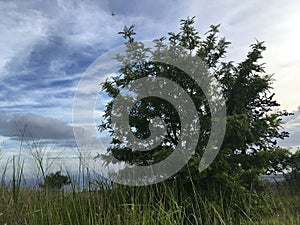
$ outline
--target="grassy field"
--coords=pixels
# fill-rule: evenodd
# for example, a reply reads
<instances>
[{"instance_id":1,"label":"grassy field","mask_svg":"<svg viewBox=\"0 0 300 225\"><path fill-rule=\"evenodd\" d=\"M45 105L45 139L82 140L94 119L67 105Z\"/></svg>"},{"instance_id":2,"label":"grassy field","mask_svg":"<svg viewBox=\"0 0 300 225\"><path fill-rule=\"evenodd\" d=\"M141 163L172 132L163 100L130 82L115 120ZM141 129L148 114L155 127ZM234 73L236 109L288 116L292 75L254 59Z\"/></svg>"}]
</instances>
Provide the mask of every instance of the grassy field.
<instances>
[{"instance_id":1,"label":"grassy field","mask_svg":"<svg viewBox=\"0 0 300 225\"><path fill-rule=\"evenodd\" d=\"M83 173L75 176L68 174L71 182L68 188L64 190L40 188L26 185L23 169L23 160L12 158L12 176L7 172L8 164L1 169L0 174L0 224L11 225L97 225L122 225L153 225L161 224L180 225L200 225L205 224L209 225L220 224L226 225L235 224L257 224L300 225L300 187L296 185L292 186L286 185L266 185L257 191L236 191L230 188L219 187L208 190L202 190L189 185L188 189L178 186L176 181L149 186L141 187L133 187L117 185L111 186L98 181L102 179L96 179ZM83 186L81 180L86 180Z\"/></svg>"},{"instance_id":2,"label":"grassy field","mask_svg":"<svg viewBox=\"0 0 300 225\"><path fill-rule=\"evenodd\" d=\"M130 187L120 186L110 189L99 186L98 191L79 191L67 190L69 191L25 188L21 188L17 186L8 187L3 184L0 189L0 224L15 225L29 224L34 225L59 224L82 225L89 224L93 225L98 224L126 224L130 225L147 224L179 224L183 225L192 224L292 224L300 224L300 193L294 189L272 187L266 189L259 193L250 194L246 197L234 196L233 192L230 200L222 196L226 195L222 191L214 193L216 198L203 198L200 190L194 190L190 196L186 197L182 196L175 187L163 185L159 185L147 187Z\"/></svg>"}]
</instances>

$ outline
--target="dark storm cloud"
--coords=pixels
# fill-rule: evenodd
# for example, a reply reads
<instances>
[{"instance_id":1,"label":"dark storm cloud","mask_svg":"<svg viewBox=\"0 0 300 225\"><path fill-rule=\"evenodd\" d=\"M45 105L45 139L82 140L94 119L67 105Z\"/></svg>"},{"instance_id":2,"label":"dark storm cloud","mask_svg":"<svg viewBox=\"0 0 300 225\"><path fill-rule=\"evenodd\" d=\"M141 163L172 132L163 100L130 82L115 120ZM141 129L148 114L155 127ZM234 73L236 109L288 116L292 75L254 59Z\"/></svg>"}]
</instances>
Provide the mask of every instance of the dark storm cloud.
<instances>
[{"instance_id":1,"label":"dark storm cloud","mask_svg":"<svg viewBox=\"0 0 300 225\"><path fill-rule=\"evenodd\" d=\"M30 138L37 139L70 139L74 138L73 133L73 128L65 122L60 120L29 113L23 115L21 114L15 114L10 116L4 112L0 112L0 135L2 136L9 137L13 138L23 136Z\"/></svg>"}]
</instances>

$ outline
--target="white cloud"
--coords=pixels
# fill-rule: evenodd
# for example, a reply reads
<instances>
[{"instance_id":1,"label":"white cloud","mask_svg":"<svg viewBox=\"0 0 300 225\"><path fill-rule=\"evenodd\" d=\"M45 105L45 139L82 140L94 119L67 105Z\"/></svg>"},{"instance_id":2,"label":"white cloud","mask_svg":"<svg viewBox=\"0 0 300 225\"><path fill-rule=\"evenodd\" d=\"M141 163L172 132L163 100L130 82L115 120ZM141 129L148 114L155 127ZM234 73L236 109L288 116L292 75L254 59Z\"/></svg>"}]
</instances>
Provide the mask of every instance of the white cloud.
<instances>
[{"instance_id":1,"label":"white cloud","mask_svg":"<svg viewBox=\"0 0 300 225\"><path fill-rule=\"evenodd\" d=\"M283 146L292 147L295 149L296 147L300 146L300 105L297 110L293 111L293 115L286 117L283 120L284 124L283 126L284 130L289 132L290 134L289 138L284 139L286 140L280 141L279 140L279 144Z\"/></svg>"}]
</instances>

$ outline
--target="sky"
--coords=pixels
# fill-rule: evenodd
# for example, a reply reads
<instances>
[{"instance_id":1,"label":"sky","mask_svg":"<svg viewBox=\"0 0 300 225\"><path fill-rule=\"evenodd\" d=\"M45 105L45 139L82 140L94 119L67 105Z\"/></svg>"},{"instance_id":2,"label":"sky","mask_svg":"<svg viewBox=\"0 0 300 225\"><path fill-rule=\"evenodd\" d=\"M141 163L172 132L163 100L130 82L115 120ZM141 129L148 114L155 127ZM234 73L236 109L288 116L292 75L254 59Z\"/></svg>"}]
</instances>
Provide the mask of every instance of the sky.
<instances>
[{"instance_id":1,"label":"sky","mask_svg":"<svg viewBox=\"0 0 300 225\"><path fill-rule=\"evenodd\" d=\"M59 143L64 146L67 141L73 138L73 128L82 129L72 122L72 103L80 80L87 69L97 58L111 49L125 43L118 33L125 26L135 24L136 40L150 40L164 36L170 31L177 32L179 28L179 20L195 16L195 26L201 35L206 32L211 24L221 24L221 36L225 36L232 44L228 50L227 60L242 61L249 50L249 46L257 40L264 41L267 48L264 54L264 61L266 65L266 72L274 75L273 90L276 94L276 99L281 104L280 109L285 109L295 114L285 120L284 128L291 133L290 138L279 143L283 146L300 146L300 54L300 30L299 26L300 18L300 2L296 0L243 1L233 0L222 1L194 0L172 0L166 1L154 0L134 1L110 0L80 0L76 1L66 0L0 0L0 141L3 140L2 147L11 149L19 139L18 135L25 129L29 130L32 137ZM98 98L99 116L104 108L105 99ZM7 155L16 154L11 152Z\"/></svg>"}]
</instances>

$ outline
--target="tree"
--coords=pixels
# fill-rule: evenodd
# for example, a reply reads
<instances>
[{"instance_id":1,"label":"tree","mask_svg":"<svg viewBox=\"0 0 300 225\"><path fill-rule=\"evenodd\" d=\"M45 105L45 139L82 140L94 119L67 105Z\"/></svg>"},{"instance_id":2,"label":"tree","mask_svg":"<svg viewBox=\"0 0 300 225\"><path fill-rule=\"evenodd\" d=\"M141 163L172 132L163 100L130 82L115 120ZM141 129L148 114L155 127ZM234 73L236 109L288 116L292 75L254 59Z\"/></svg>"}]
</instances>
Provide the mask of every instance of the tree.
<instances>
[{"instance_id":1,"label":"tree","mask_svg":"<svg viewBox=\"0 0 300 225\"><path fill-rule=\"evenodd\" d=\"M300 149L298 149L295 153L291 155L290 160L290 167L291 171L288 178L288 182L293 185L297 188L299 189L300 179Z\"/></svg>"},{"instance_id":2,"label":"tree","mask_svg":"<svg viewBox=\"0 0 300 225\"><path fill-rule=\"evenodd\" d=\"M44 183L40 184L40 187L54 189L62 189L62 187L71 183L68 176L62 175L60 170L55 173L51 173L44 178Z\"/></svg>"},{"instance_id":3,"label":"tree","mask_svg":"<svg viewBox=\"0 0 300 225\"><path fill-rule=\"evenodd\" d=\"M291 168L297 172L298 174L300 171L300 149L298 149L291 157Z\"/></svg>"},{"instance_id":4,"label":"tree","mask_svg":"<svg viewBox=\"0 0 300 225\"><path fill-rule=\"evenodd\" d=\"M197 109L200 123L200 136L195 153L184 168L173 177L181 185L190 185L191 179L194 185L203 186L220 184L224 186L238 183L240 187L248 187L268 165L255 163L261 152L269 152L276 148L277 144L276 139L283 139L288 136L288 132L282 131L282 117L289 116L289 112L276 110L279 105L275 99L272 90L272 75L266 74L264 68L264 64L259 62L266 47L263 42L258 41L250 46L250 50L243 61L239 63L225 61L227 49L231 43L224 38L218 38L220 25L212 25L202 39L194 27L194 17L180 21L180 32L176 33L169 32L167 37L154 40L155 46L155 51L150 51L141 43L134 39L134 26L125 27L123 32L120 32L127 41L125 45L128 51L135 48L136 54L115 57L122 63L118 75L105 81L102 85L102 89L113 99L107 105L104 116L104 120L99 126L99 130L108 130L113 138L108 153L129 164L148 165L161 161L172 153L180 138L181 121L174 107L164 99L153 97L144 98L137 102L130 113L130 123L131 129L135 136L142 139L149 137L150 133L149 125L152 119L157 116L163 119L167 127L167 134L163 142L153 150L145 152L137 152L127 147L117 138L112 126L111 116L112 112L112 106L117 96L127 84L135 80L144 77L163 77L176 82L189 94ZM211 113L209 105L203 92L199 86L181 70L176 67L157 62L145 61L145 56L150 53L152 57L163 54L165 50L172 50L172 47L184 47L186 55L199 57L207 66L209 70L222 86L222 91L226 101L227 117L227 124L225 137L220 151L214 162L204 171L199 174L198 167L211 131ZM184 57L181 52L178 57ZM171 177L170 182L175 181Z\"/></svg>"}]
</instances>

